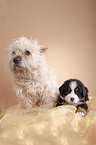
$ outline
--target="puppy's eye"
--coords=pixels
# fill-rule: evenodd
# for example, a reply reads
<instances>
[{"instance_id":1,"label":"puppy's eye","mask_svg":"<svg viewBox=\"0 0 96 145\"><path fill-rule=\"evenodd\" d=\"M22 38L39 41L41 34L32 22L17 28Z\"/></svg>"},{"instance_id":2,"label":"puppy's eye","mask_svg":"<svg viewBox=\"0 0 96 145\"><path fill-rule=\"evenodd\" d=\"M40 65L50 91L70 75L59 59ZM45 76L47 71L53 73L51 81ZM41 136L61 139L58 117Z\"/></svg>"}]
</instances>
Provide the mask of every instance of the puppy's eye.
<instances>
[{"instance_id":1,"label":"puppy's eye","mask_svg":"<svg viewBox=\"0 0 96 145\"><path fill-rule=\"evenodd\" d=\"M30 51L26 50L25 53L25 55L29 56L31 54Z\"/></svg>"},{"instance_id":2,"label":"puppy's eye","mask_svg":"<svg viewBox=\"0 0 96 145\"><path fill-rule=\"evenodd\" d=\"M77 87L75 91L76 91L77 93L78 89Z\"/></svg>"}]
</instances>

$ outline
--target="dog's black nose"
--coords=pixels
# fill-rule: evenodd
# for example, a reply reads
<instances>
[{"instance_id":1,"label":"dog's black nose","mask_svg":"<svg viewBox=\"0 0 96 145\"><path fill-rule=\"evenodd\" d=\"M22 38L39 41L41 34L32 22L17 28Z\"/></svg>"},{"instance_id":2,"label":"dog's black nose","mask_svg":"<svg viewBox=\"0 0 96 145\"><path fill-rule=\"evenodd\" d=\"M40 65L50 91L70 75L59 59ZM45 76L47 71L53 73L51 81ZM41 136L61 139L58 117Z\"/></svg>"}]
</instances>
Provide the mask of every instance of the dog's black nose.
<instances>
[{"instance_id":1,"label":"dog's black nose","mask_svg":"<svg viewBox=\"0 0 96 145\"><path fill-rule=\"evenodd\" d=\"M21 56L18 56L13 59L13 60L15 64L16 64L20 63L21 59Z\"/></svg>"},{"instance_id":2,"label":"dog's black nose","mask_svg":"<svg viewBox=\"0 0 96 145\"><path fill-rule=\"evenodd\" d=\"M74 100L74 98L70 98L70 101L73 102Z\"/></svg>"}]
</instances>

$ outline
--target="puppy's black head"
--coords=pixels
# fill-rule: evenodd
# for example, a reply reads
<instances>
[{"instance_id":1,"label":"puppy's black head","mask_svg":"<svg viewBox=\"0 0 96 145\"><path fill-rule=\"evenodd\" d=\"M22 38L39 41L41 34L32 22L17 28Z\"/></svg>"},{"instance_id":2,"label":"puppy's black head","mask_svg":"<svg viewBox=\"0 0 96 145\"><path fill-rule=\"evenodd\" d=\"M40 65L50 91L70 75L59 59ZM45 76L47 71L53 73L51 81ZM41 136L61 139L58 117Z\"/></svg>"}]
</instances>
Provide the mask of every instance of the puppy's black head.
<instances>
[{"instance_id":1,"label":"puppy's black head","mask_svg":"<svg viewBox=\"0 0 96 145\"><path fill-rule=\"evenodd\" d=\"M80 80L74 79L70 79L66 81L65 81L63 85L59 88L60 93L64 98L67 103L73 104L77 104L80 100L84 98L84 101L90 100L88 98L88 90L83 84Z\"/></svg>"}]
</instances>

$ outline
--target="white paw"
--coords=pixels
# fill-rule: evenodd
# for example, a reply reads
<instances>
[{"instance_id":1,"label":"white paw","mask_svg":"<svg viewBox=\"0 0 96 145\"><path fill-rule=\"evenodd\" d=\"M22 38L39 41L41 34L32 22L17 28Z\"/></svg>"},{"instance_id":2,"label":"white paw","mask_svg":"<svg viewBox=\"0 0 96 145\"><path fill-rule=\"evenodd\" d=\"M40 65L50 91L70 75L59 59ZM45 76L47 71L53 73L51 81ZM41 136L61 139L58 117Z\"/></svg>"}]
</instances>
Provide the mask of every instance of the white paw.
<instances>
[{"instance_id":1,"label":"white paw","mask_svg":"<svg viewBox=\"0 0 96 145\"><path fill-rule=\"evenodd\" d=\"M86 115L84 112L76 112L83 117Z\"/></svg>"},{"instance_id":2,"label":"white paw","mask_svg":"<svg viewBox=\"0 0 96 145\"><path fill-rule=\"evenodd\" d=\"M87 112L84 108L80 107L75 111L75 112L82 116L83 118L85 116Z\"/></svg>"}]
</instances>

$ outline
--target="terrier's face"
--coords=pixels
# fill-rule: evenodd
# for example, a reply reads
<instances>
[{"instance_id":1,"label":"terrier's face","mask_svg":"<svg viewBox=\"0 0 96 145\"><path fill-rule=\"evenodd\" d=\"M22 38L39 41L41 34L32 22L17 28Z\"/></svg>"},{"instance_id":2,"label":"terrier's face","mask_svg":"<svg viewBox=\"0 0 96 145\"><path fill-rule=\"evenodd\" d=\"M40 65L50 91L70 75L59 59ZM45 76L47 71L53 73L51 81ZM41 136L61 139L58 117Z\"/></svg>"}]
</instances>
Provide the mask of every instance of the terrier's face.
<instances>
[{"instance_id":1,"label":"terrier's face","mask_svg":"<svg viewBox=\"0 0 96 145\"><path fill-rule=\"evenodd\" d=\"M42 57L44 57L40 54L43 52L45 52L43 51L47 49L45 48L46 49L42 49L40 45L38 45L38 42L33 40L33 41L28 39L24 37L20 37L22 38L19 38L13 42L10 46L9 59L9 64L12 72L16 74L21 74L28 73L35 69L39 69L37 68L40 67L40 62L42 61Z\"/></svg>"},{"instance_id":2,"label":"terrier's face","mask_svg":"<svg viewBox=\"0 0 96 145\"><path fill-rule=\"evenodd\" d=\"M82 82L76 79L71 79L66 81L65 81L63 85L59 88L59 90L61 94L64 98L65 101L70 104L74 105L78 103L80 101L82 100L80 99L84 99L86 102L88 99L88 90L82 83Z\"/></svg>"}]
</instances>

